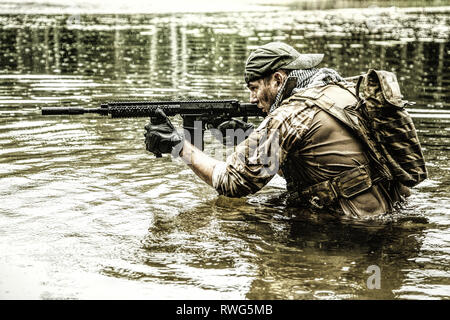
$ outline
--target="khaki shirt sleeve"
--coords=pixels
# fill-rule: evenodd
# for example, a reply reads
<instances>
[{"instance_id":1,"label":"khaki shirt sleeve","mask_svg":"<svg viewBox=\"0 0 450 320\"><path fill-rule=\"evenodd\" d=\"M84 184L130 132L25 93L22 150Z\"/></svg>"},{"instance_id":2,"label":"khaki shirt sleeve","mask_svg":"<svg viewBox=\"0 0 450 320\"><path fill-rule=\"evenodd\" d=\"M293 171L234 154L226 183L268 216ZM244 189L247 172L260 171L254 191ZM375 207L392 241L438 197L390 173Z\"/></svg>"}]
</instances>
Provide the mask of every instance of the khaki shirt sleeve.
<instances>
[{"instance_id":1,"label":"khaki shirt sleeve","mask_svg":"<svg viewBox=\"0 0 450 320\"><path fill-rule=\"evenodd\" d=\"M215 167L213 173L212 182L215 189L221 194L232 197L241 197L256 192L269 182L278 171L286 158L292 147L299 143L309 128L315 113L314 109L303 104L296 103L283 105L266 117L259 127L252 132L247 139L237 146L235 152L228 157L225 163L220 164Z\"/></svg>"}]
</instances>

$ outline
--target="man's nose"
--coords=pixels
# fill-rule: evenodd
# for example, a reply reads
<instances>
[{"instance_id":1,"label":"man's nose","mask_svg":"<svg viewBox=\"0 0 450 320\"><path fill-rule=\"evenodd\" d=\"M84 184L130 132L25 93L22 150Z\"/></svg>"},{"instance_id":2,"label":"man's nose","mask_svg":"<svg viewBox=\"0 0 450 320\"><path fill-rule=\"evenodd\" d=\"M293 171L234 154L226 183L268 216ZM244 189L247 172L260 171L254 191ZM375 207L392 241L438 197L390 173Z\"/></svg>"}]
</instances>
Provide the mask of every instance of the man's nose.
<instances>
[{"instance_id":1,"label":"man's nose","mask_svg":"<svg viewBox=\"0 0 450 320\"><path fill-rule=\"evenodd\" d=\"M255 97L257 96L252 93L250 93L250 103L256 104L258 103L258 99Z\"/></svg>"}]
</instances>

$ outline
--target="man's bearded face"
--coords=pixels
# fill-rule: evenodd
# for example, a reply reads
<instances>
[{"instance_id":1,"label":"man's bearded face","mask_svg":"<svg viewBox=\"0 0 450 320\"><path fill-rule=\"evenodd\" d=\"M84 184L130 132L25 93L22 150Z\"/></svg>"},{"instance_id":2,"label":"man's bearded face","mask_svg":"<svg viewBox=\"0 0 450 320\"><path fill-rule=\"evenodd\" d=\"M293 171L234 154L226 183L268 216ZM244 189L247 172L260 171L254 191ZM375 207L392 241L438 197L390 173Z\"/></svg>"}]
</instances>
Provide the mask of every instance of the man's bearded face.
<instances>
[{"instance_id":1,"label":"man's bearded face","mask_svg":"<svg viewBox=\"0 0 450 320\"><path fill-rule=\"evenodd\" d=\"M250 91L250 103L257 104L258 108L262 109L264 112L268 113L272 105L275 101L279 88L279 84L272 75L269 80L267 79L260 79L252 81L248 83L248 88Z\"/></svg>"}]
</instances>

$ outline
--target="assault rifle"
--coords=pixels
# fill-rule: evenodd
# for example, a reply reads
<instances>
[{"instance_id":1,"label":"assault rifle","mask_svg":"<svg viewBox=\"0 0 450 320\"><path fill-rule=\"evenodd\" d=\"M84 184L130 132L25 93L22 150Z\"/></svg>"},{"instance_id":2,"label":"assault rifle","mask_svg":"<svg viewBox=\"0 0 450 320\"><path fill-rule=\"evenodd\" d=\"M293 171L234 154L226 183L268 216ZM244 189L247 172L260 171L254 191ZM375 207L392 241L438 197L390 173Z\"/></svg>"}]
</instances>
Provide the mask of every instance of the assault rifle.
<instances>
[{"instance_id":1,"label":"assault rifle","mask_svg":"<svg viewBox=\"0 0 450 320\"><path fill-rule=\"evenodd\" d=\"M42 108L42 115L78 115L88 113L93 113L116 118L149 117L153 123L158 122L156 110L159 108L168 116L174 116L179 114L183 120L183 127L190 133L186 138L193 144L202 150L204 146L203 139L205 130L212 127L217 127L217 125L234 117L243 117L246 122L248 117L255 116L264 116L263 112L258 108L256 104L242 103L236 100L195 100L191 101L142 101L110 102L101 104L99 108L67 107L46 107ZM197 136L201 132L201 141Z\"/></svg>"}]
</instances>

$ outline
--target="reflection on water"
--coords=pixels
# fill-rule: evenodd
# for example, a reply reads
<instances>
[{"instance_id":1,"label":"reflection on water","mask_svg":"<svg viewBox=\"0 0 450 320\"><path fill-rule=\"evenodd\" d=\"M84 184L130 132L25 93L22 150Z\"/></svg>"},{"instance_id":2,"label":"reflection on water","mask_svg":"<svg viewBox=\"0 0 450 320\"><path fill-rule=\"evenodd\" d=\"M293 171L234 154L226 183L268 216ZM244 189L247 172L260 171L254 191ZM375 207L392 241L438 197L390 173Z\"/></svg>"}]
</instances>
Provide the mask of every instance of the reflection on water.
<instances>
[{"instance_id":1,"label":"reflection on water","mask_svg":"<svg viewBox=\"0 0 450 320\"><path fill-rule=\"evenodd\" d=\"M449 90L449 7L426 9L373 8L368 10L283 11L128 15L82 14L77 20L68 15L0 15L0 253L0 298L201 298L294 299L353 299L448 298L450 294L448 267L450 196L448 156L450 111ZM245 101L248 95L243 85L242 72L247 55L255 46L274 40L285 41L304 51L325 53L324 66L336 68L345 76L359 75L372 67L395 71L406 99L417 102L411 110L425 153L431 178L417 187L397 222L340 223L308 215L283 205L283 180L277 176L263 191L244 199L219 197L183 164L168 158L155 159L143 150L143 119L110 119L92 115L80 116L41 117L39 107L53 105L98 106L99 102L115 99L150 99L154 100L234 98ZM381 289L368 290L366 269L373 265L381 268ZM211 154L220 145L217 141L209 141L205 150ZM174 123L180 126L181 120L174 117Z\"/></svg>"}]
</instances>

